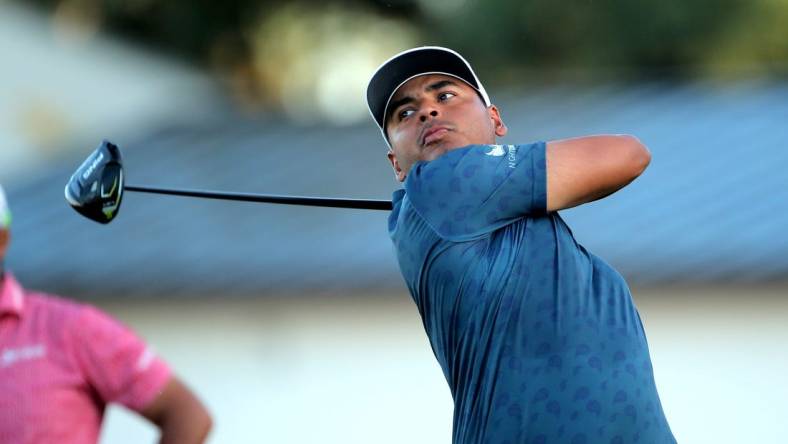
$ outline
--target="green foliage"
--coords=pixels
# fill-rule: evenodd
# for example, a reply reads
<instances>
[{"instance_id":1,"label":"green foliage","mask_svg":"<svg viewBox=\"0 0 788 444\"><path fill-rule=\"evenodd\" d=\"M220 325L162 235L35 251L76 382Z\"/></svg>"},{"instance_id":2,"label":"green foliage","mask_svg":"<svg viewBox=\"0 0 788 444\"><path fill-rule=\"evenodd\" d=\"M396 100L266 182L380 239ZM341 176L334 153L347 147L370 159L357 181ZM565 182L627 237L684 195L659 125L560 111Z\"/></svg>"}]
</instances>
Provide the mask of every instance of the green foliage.
<instances>
[{"instance_id":1,"label":"green foliage","mask_svg":"<svg viewBox=\"0 0 788 444\"><path fill-rule=\"evenodd\" d=\"M565 73L597 73L607 76L678 76L747 70L755 73L785 75L788 71L788 0L299 0L300 5L324 9L329 4L348 9L361 7L376 13L383 19L394 18L412 23L425 44L439 44L454 47L469 56L486 77L504 79L524 73L549 76ZM261 22L260 18L294 2L231 0L219 2L182 0L26 0L50 12L68 5L76 10L86 5L101 10L103 28L199 63L209 63L219 47L224 57L240 60L251 57L249 36Z\"/></svg>"},{"instance_id":2,"label":"green foliage","mask_svg":"<svg viewBox=\"0 0 788 444\"><path fill-rule=\"evenodd\" d=\"M498 0L477 1L469 0L462 9L449 16L437 15L428 18L427 26L437 39L463 49L470 57L492 67L490 74L505 74L507 70L554 73L562 71L594 71L624 75L681 75L693 71L697 65L705 63L704 48L714 47L753 3L746 0L698 0L686 1L642 0L532 0L528 1Z\"/></svg>"}]
</instances>

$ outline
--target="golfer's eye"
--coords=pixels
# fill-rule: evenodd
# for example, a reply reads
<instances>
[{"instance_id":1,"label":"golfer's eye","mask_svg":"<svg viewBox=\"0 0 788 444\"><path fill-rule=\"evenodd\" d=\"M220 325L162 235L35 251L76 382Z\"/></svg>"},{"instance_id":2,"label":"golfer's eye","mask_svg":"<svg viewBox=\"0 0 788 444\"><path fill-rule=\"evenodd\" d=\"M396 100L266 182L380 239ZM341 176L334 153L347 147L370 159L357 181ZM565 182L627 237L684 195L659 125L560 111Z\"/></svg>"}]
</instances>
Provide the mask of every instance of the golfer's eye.
<instances>
[{"instance_id":1,"label":"golfer's eye","mask_svg":"<svg viewBox=\"0 0 788 444\"><path fill-rule=\"evenodd\" d=\"M445 101L456 96L456 94L451 92L441 92L438 96L438 101L441 102Z\"/></svg>"},{"instance_id":2,"label":"golfer's eye","mask_svg":"<svg viewBox=\"0 0 788 444\"><path fill-rule=\"evenodd\" d=\"M399 120L402 120L410 116L414 113L415 113L415 110L407 108L403 109L398 112L398 116Z\"/></svg>"}]
</instances>

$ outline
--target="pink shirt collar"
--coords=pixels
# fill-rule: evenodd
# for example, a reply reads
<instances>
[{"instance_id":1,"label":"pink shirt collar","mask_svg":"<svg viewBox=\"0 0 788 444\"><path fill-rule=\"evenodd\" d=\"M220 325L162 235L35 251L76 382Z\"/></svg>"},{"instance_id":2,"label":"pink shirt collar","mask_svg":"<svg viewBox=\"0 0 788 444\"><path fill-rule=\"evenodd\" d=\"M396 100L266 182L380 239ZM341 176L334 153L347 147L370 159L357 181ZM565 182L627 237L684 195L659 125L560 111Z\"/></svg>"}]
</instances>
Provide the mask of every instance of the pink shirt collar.
<instances>
[{"instance_id":1,"label":"pink shirt collar","mask_svg":"<svg viewBox=\"0 0 788 444\"><path fill-rule=\"evenodd\" d=\"M24 298L23 289L10 273L6 271L4 278L0 282L0 315L9 314L13 314L21 317L24 306Z\"/></svg>"}]
</instances>

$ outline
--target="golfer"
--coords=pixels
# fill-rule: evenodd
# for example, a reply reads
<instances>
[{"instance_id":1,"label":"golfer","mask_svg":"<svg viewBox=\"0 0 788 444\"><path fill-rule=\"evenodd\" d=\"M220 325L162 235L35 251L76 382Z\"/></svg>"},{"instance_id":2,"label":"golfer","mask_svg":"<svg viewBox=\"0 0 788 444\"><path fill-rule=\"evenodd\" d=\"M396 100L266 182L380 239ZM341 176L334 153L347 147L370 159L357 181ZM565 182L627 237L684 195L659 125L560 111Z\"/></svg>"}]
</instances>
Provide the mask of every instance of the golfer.
<instances>
[{"instance_id":1,"label":"golfer","mask_svg":"<svg viewBox=\"0 0 788 444\"><path fill-rule=\"evenodd\" d=\"M39 444L93 444L98 443L105 411L109 404L122 405L135 412L159 429L159 444L196 444L205 442L212 425L210 413L192 391L177 377L168 364L131 330L107 314L92 306L56 296L24 289L3 265L11 234L11 217L1 185L0 188L0 443Z\"/></svg>"},{"instance_id":2,"label":"golfer","mask_svg":"<svg viewBox=\"0 0 788 444\"><path fill-rule=\"evenodd\" d=\"M467 61L453 50L437 47L420 47L396 55L376 70L367 88L368 107L388 146L388 159L404 189L394 192L389 228L403 276L420 313L435 356L440 363L454 400L453 442L461 444L602 443L675 443L659 400L643 327L626 282L611 266L579 244L557 211L606 197L636 179L650 163L650 152L635 136L603 135L517 145L496 145L496 138L507 134L506 124Z\"/></svg>"}]
</instances>

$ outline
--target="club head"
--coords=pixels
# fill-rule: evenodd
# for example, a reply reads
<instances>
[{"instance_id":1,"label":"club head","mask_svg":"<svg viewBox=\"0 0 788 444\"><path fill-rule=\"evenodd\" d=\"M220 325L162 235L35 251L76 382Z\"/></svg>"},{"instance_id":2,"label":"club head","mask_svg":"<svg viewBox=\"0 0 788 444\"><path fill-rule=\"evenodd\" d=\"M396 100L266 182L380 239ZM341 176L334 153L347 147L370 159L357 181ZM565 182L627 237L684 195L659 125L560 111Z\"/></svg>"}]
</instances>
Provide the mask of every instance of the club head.
<instances>
[{"instance_id":1,"label":"club head","mask_svg":"<svg viewBox=\"0 0 788 444\"><path fill-rule=\"evenodd\" d=\"M117 145L105 140L99 146L72 175L65 187L65 197L71 207L84 216L94 221L104 224L111 222L117 216L122 199L124 183L121 152Z\"/></svg>"}]
</instances>

